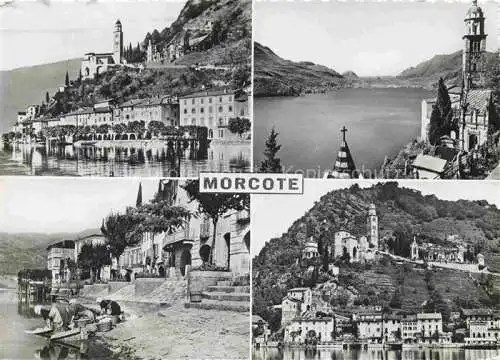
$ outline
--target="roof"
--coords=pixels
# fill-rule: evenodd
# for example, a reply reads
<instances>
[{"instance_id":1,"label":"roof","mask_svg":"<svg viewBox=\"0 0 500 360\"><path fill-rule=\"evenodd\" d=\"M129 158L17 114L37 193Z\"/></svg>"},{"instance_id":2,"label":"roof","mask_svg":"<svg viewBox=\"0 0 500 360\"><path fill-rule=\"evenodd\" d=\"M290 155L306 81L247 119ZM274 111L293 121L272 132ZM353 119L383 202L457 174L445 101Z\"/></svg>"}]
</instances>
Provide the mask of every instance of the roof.
<instances>
[{"instance_id":1,"label":"roof","mask_svg":"<svg viewBox=\"0 0 500 360\"><path fill-rule=\"evenodd\" d=\"M143 101L143 99L132 99L123 103L119 106L120 108L127 107L131 107L136 106L142 103Z\"/></svg>"},{"instance_id":2,"label":"roof","mask_svg":"<svg viewBox=\"0 0 500 360\"><path fill-rule=\"evenodd\" d=\"M439 174L443 172L447 161L439 158L427 155L419 154L415 160L412 165L413 167L430 171Z\"/></svg>"},{"instance_id":3,"label":"roof","mask_svg":"<svg viewBox=\"0 0 500 360\"><path fill-rule=\"evenodd\" d=\"M493 316L493 311L489 309L462 309L462 312L464 316Z\"/></svg>"},{"instance_id":4,"label":"roof","mask_svg":"<svg viewBox=\"0 0 500 360\"><path fill-rule=\"evenodd\" d=\"M75 239L75 241L79 241L84 240L88 238L95 237L100 237L104 238L106 237L102 234L91 234L81 237Z\"/></svg>"},{"instance_id":5,"label":"roof","mask_svg":"<svg viewBox=\"0 0 500 360\"><path fill-rule=\"evenodd\" d=\"M252 323L255 324L259 323L260 322L264 322L262 323L267 324L267 320L266 322L261 316L257 315L252 315Z\"/></svg>"},{"instance_id":6,"label":"roof","mask_svg":"<svg viewBox=\"0 0 500 360\"><path fill-rule=\"evenodd\" d=\"M184 99L198 97L216 96L223 95L231 95L236 93L238 91L230 89L229 89L224 89L214 90L210 90L202 91L183 96L180 97L180 99Z\"/></svg>"},{"instance_id":7,"label":"roof","mask_svg":"<svg viewBox=\"0 0 500 360\"><path fill-rule=\"evenodd\" d=\"M442 319L442 317L441 313L418 313L417 315L417 319Z\"/></svg>"},{"instance_id":8,"label":"roof","mask_svg":"<svg viewBox=\"0 0 500 360\"><path fill-rule=\"evenodd\" d=\"M302 303L302 301L293 297L287 296L286 295L283 299L283 300L287 300L286 299L291 301L296 302Z\"/></svg>"},{"instance_id":9,"label":"roof","mask_svg":"<svg viewBox=\"0 0 500 360\"><path fill-rule=\"evenodd\" d=\"M63 115L64 116L70 116L84 114L89 114L93 112L93 110L91 109L78 109L80 110L73 111Z\"/></svg>"},{"instance_id":10,"label":"roof","mask_svg":"<svg viewBox=\"0 0 500 360\"><path fill-rule=\"evenodd\" d=\"M295 292L299 291L304 292L308 290L310 290L310 288L304 287L300 287L298 288L294 288L287 291L290 292Z\"/></svg>"},{"instance_id":11,"label":"roof","mask_svg":"<svg viewBox=\"0 0 500 360\"><path fill-rule=\"evenodd\" d=\"M480 113L485 113L490 105L492 97L492 90L476 89L470 89L466 94L466 100L467 108L466 113L470 113L474 110Z\"/></svg>"},{"instance_id":12,"label":"roof","mask_svg":"<svg viewBox=\"0 0 500 360\"><path fill-rule=\"evenodd\" d=\"M112 112L112 108L108 106L109 107L99 107L94 109L94 112L97 113L107 113Z\"/></svg>"},{"instance_id":13,"label":"roof","mask_svg":"<svg viewBox=\"0 0 500 360\"><path fill-rule=\"evenodd\" d=\"M74 248L74 241L70 240L61 240L63 241L59 241L52 244L47 247L47 250L49 250L53 248L63 248L70 249Z\"/></svg>"}]
</instances>

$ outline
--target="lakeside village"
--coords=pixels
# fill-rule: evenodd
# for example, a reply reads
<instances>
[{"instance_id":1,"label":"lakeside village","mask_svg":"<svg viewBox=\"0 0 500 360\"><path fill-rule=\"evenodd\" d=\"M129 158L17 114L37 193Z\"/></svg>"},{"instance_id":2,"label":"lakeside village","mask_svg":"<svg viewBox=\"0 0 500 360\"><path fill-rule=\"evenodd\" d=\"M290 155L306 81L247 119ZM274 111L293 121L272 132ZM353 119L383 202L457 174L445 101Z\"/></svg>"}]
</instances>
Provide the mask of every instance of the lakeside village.
<instances>
[{"instance_id":1,"label":"lakeside village","mask_svg":"<svg viewBox=\"0 0 500 360\"><path fill-rule=\"evenodd\" d=\"M190 324L191 318L203 317L206 321L219 322L225 326L242 329L242 334L236 335L227 330L228 336L239 336L237 343L248 344L249 329L250 289L249 279L250 259L249 200L248 195L231 194L214 200L211 196L199 196L197 181L160 180L157 193L151 202L142 203L142 188L140 184L135 207L128 207L124 213L113 212L103 220L101 230L71 239L64 239L47 246L47 269L25 269L19 272L18 279L19 306L32 314L44 315L43 311L58 311L63 320L26 332L60 341L82 341L121 326L129 329L128 333L123 328L117 332L132 335L140 345L151 340L141 338L135 327L140 326L144 336L154 340L160 333L166 336L182 336L184 329L191 334L200 322ZM240 353L225 352L212 346L216 354L225 354L229 357L241 357ZM160 312L161 317L141 322L138 318L149 319L147 313ZM218 334L216 324L205 330ZM190 352L199 350L197 345L191 344ZM245 355L249 348L238 349ZM170 334L177 325L177 333ZM174 309L173 316L169 314L170 309ZM66 312L73 316L63 316Z\"/></svg>"},{"instance_id":2,"label":"lakeside village","mask_svg":"<svg viewBox=\"0 0 500 360\"><path fill-rule=\"evenodd\" d=\"M500 348L500 314L488 308L462 308L460 312L452 312L445 318L441 312L427 311L423 303L421 311L412 312L388 308L383 308L379 305L354 301L354 306L343 306L339 303L334 306L324 299L336 296L339 284L332 287L322 286L314 288L304 287L289 289L281 304L273 306L273 310L281 310L281 322L277 331L272 332L269 323L258 315L254 314L252 318L253 342L256 347L275 347L338 348L342 349L353 348L406 349L410 348L433 347ZM448 235L447 246L437 245L414 238L410 246L410 254L407 258L395 255L390 252L390 246L384 238L379 243L378 220L375 205L371 204L367 216L367 235L358 237L347 231L336 231L331 240L324 244L329 255L328 274L334 279L338 279L342 270L333 262L345 258L349 263L368 264L384 256L391 258L401 264L405 263L424 268L446 268L473 273L491 273L486 268L483 255L465 247L459 235ZM301 261L313 261L321 257L317 242L312 235L304 244ZM347 289L355 296L359 292L350 285ZM315 272L312 264L308 271Z\"/></svg>"},{"instance_id":3,"label":"lakeside village","mask_svg":"<svg viewBox=\"0 0 500 360\"><path fill-rule=\"evenodd\" d=\"M60 87L53 97L46 96L46 104L27 106L25 111L18 112L17 119L10 132L3 135L3 144L30 144L36 146L67 145L82 146L152 144L156 139L162 145L167 145L176 149L191 147L195 148L206 147L212 142L229 144L250 142L251 125L248 101L250 86L238 89L231 88L229 83L221 83L216 87L179 96L160 94L147 98L137 98L122 102L118 99L112 98L94 102L92 106L82 108L55 116L50 116L50 110L57 105L57 99L63 96L72 86L95 80L111 70L130 69L140 72L148 67L185 68L185 66L169 64L191 51L200 51L208 46L212 25L203 25L203 37L191 39L188 31L182 44L174 40L165 48L166 54L159 54L149 39L145 62L128 63L124 56L122 23L117 19L113 32L113 51L109 53L87 53L82 60L79 78L76 82L70 81L67 73L65 85ZM207 69L217 69L221 67L208 66ZM223 69L232 70L232 66L227 66ZM200 66L196 70L203 70Z\"/></svg>"},{"instance_id":4,"label":"lakeside village","mask_svg":"<svg viewBox=\"0 0 500 360\"><path fill-rule=\"evenodd\" d=\"M437 179L475 179L487 177L498 165L500 157L500 150L498 143L500 136L500 114L496 113L494 98L494 88L489 88L485 64L486 43L485 24L485 16L475 0L465 16L465 32L463 36L464 44L462 64L462 85L447 87L442 79L439 80L437 98L422 100L420 138L405 146L394 159L385 158L380 175L360 172L356 167L345 137L346 128L342 129L343 136L339 152L332 172L325 176L331 178L374 177L395 178Z\"/></svg>"}]
</instances>

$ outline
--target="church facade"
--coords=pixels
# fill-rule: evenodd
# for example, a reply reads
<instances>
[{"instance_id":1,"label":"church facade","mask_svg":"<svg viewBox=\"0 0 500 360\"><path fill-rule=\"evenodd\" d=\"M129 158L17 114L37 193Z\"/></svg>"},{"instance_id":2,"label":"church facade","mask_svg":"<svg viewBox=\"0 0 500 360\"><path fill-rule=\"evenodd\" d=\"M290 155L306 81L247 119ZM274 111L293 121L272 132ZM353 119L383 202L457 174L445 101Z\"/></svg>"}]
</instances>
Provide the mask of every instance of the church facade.
<instances>
[{"instance_id":1,"label":"church facade","mask_svg":"<svg viewBox=\"0 0 500 360\"><path fill-rule=\"evenodd\" d=\"M491 129L494 116L493 97L493 90L486 88L486 48L485 17L483 11L477 4L477 0L474 0L464 19L465 29L463 37L464 45L462 56L462 87L453 87L449 89L450 99L452 103L453 115L457 128L449 134L455 142L455 147L466 152L476 150L487 141L488 133ZM428 141L428 134L432 109L435 103L436 99L424 99L422 103L421 130L421 140Z\"/></svg>"}]
</instances>

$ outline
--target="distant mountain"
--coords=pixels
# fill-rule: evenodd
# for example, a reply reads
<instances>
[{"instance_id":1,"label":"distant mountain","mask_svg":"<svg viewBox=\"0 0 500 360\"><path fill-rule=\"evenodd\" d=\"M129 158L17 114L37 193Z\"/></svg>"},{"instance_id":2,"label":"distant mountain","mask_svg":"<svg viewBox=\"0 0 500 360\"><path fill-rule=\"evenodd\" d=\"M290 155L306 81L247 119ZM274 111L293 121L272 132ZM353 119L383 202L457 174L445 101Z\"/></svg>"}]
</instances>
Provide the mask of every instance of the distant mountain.
<instances>
[{"instance_id":1,"label":"distant mountain","mask_svg":"<svg viewBox=\"0 0 500 360\"><path fill-rule=\"evenodd\" d=\"M388 182L363 189L355 185L349 188L330 192L323 196L279 238L270 239L253 260L253 274L254 312L268 319L276 315L267 307L278 304L289 288L303 286L315 287L332 280L327 274L321 271L308 271L312 263L300 260L306 241L321 228L324 236L315 239L322 244L331 243L335 231L346 230L358 236L366 235L366 216L371 203L375 203L379 220L379 245L393 249L389 251L408 257L409 246L415 235L419 242L425 241L433 244L450 245L447 235L457 234L474 253L479 251L486 256L487 267L500 272L500 210L486 201L444 201L432 195L423 195L418 191L400 186L395 182ZM375 301L383 306L389 305L396 287L401 290L401 302L406 309L417 308L430 297L423 269L407 268L383 257L381 262L370 264L348 264L334 260L341 270L338 285L344 288L351 287L350 294L358 293L370 300L370 305ZM432 274L436 288L443 292L442 296L452 309L457 309L461 304L454 299L461 298L477 305L481 303L491 305L492 297L477 287L472 279L455 270L433 270ZM496 290L500 297L500 288Z\"/></svg>"},{"instance_id":2,"label":"distant mountain","mask_svg":"<svg viewBox=\"0 0 500 360\"><path fill-rule=\"evenodd\" d=\"M276 54L269 48L254 41L254 96L277 96L298 95L303 92L316 91L344 86L345 81L342 75L335 71L325 66L315 64L311 62L296 62L283 59Z\"/></svg>"},{"instance_id":3,"label":"distant mountain","mask_svg":"<svg viewBox=\"0 0 500 360\"><path fill-rule=\"evenodd\" d=\"M446 82L448 86L454 85L461 86L462 56L462 52L461 50L451 54L441 55L437 55L432 58L417 65L409 68L400 73L396 78L405 81L409 81L414 84L418 84L426 88L432 88L437 86L438 79L442 77ZM498 54L489 52L486 52L486 66L488 70L490 70L499 65Z\"/></svg>"},{"instance_id":4,"label":"distant mountain","mask_svg":"<svg viewBox=\"0 0 500 360\"><path fill-rule=\"evenodd\" d=\"M45 94L47 90L51 96L57 89L64 84L66 71L69 73L70 79L74 79L78 76L80 69L80 59L71 59L58 62L14 69L0 72L0 134L6 131L16 122L17 111L23 111L27 105L34 104L39 104L45 100Z\"/></svg>"},{"instance_id":5,"label":"distant mountain","mask_svg":"<svg viewBox=\"0 0 500 360\"><path fill-rule=\"evenodd\" d=\"M24 268L46 268L47 251L46 249L48 245L63 240L71 240L88 235L101 233L100 229L89 229L76 233L55 233L51 234L39 233L0 233L0 274L17 274L18 271Z\"/></svg>"}]
</instances>

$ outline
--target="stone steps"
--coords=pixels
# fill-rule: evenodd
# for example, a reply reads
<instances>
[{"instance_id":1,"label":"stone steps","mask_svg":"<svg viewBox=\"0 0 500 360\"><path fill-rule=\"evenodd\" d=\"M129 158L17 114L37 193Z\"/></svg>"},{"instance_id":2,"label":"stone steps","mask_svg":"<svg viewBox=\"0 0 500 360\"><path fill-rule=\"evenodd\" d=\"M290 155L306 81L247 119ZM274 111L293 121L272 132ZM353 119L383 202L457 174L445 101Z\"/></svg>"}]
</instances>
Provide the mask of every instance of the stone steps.
<instances>
[{"instance_id":1,"label":"stone steps","mask_svg":"<svg viewBox=\"0 0 500 360\"><path fill-rule=\"evenodd\" d=\"M209 286L207 290L209 292L221 292L230 293L234 292L243 293L250 293L250 286L223 286L215 285L213 286Z\"/></svg>"},{"instance_id":2,"label":"stone steps","mask_svg":"<svg viewBox=\"0 0 500 360\"><path fill-rule=\"evenodd\" d=\"M189 302L185 303L185 308L192 308L208 310L230 311L239 312L248 312L250 309L250 302L234 301L223 301L207 299L203 299L202 302L197 303Z\"/></svg>"},{"instance_id":3,"label":"stone steps","mask_svg":"<svg viewBox=\"0 0 500 360\"><path fill-rule=\"evenodd\" d=\"M237 292L202 292L202 298L205 299L223 301L230 301L249 302L250 300L250 295L249 293Z\"/></svg>"}]
</instances>

